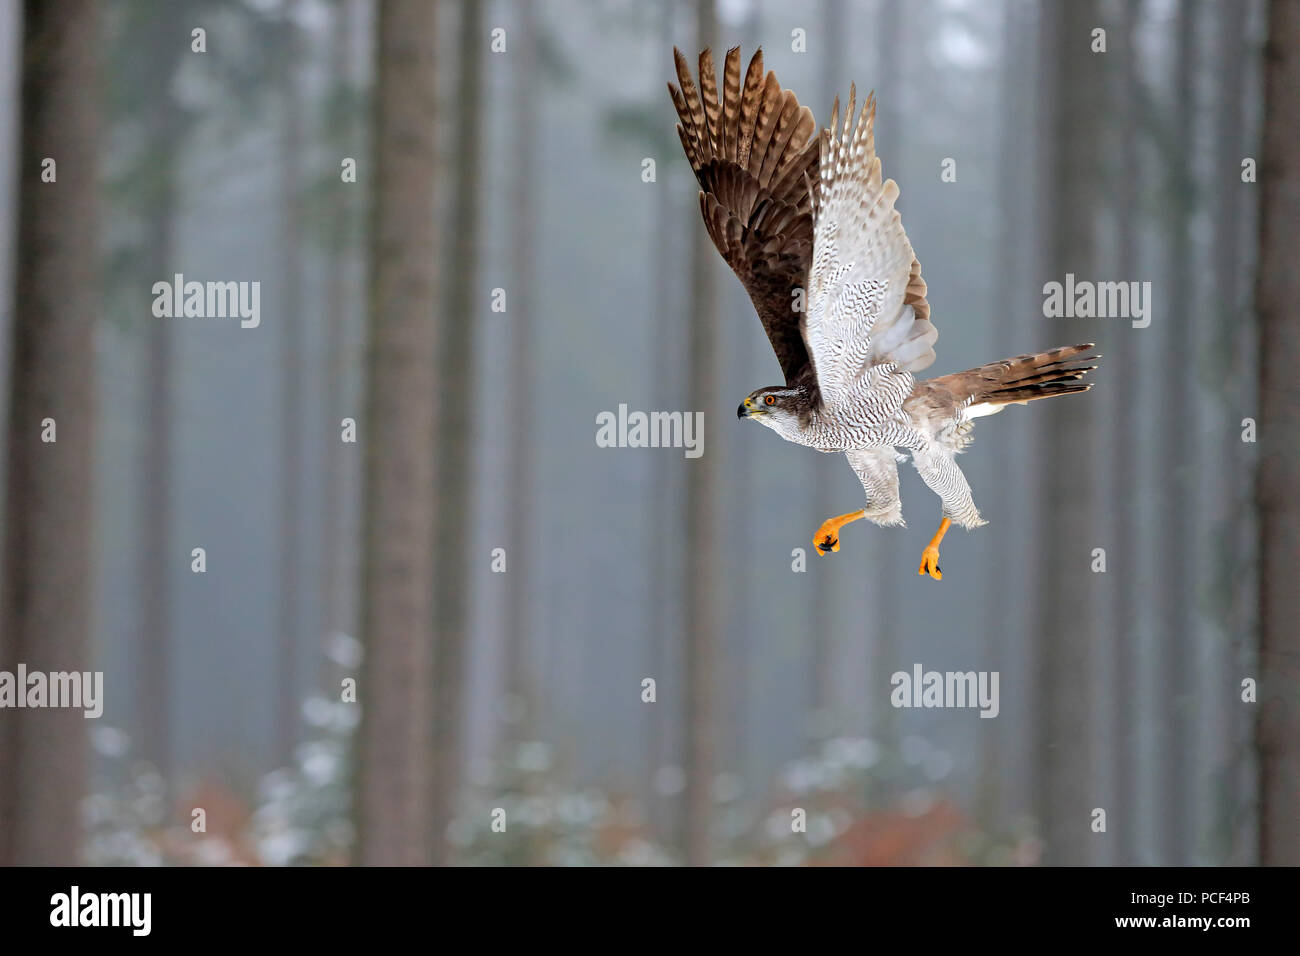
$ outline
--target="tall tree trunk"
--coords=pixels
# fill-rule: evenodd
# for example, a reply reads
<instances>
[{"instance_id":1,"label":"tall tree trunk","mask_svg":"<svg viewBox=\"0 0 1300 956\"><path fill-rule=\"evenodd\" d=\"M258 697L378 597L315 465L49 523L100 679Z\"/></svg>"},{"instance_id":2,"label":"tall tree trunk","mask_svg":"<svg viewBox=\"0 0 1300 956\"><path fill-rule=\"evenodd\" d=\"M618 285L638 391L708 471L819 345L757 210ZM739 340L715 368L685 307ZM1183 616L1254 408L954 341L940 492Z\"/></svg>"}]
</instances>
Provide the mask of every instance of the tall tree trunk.
<instances>
[{"instance_id":1,"label":"tall tree trunk","mask_svg":"<svg viewBox=\"0 0 1300 956\"><path fill-rule=\"evenodd\" d=\"M1295 227L1300 220L1300 5L1292 0L1270 0L1268 35L1264 59L1264 124L1260 164L1260 251L1255 294L1259 325L1259 467L1256 490L1259 512L1260 655L1258 744L1260 755L1260 862L1267 865L1300 865L1300 694L1300 590L1295 587L1296 568L1300 566L1300 510L1295 493L1300 486L1300 395L1296 388L1296 369L1300 367L1300 328L1293 313L1300 298L1300 239Z\"/></svg>"},{"instance_id":2,"label":"tall tree trunk","mask_svg":"<svg viewBox=\"0 0 1300 956\"><path fill-rule=\"evenodd\" d=\"M358 862L373 865L419 865L431 862L431 843L427 838L432 792L433 668L432 601L435 455L434 412L447 401L435 384L435 317L439 306L435 282L434 131L436 118L435 79L435 6L420 0L391 0L379 7L377 28L372 226L370 233L370 320L365 449L362 622L366 653L360 699L363 717L359 733L357 793Z\"/></svg>"},{"instance_id":3,"label":"tall tree trunk","mask_svg":"<svg viewBox=\"0 0 1300 956\"><path fill-rule=\"evenodd\" d=\"M7 456L4 580L0 596L0 669L13 672L20 661L34 671L88 672L93 665L89 644L93 526L93 463L96 426L93 319L98 312L97 130L97 55L101 41L98 4L30 0L24 5L18 238ZM77 861L86 768L86 720L76 707L8 710L0 722L0 865L68 865ZM41 177L46 158L57 162L57 181L45 183ZM43 441L46 418L57 428L56 441Z\"/></svg>"},{"instance_id":4,"label":"tall tree trunk","mask_svg":"<svg viewBox=\"0 0 1300 956\"><path fill-rule=\"evenodd\" d=\"M504 651L505 716L511 738L517 738L526 721L535 717L529 654L533 495L536 479L533 435L538 423L529 412L534 391L534 366L533 305L536 294L534 245L536 238L536 172L533 162L537 126L536 11L531 3L518 4L519 22L513 36L513 124L512 242L510 253L512 276L507 322L510 332L509 383L517 399L510 403L509 442L507 457L511 589L507 600Z\"/></svg>"},{"instance_id":5,"label":"tall tree trunk","mask_svg":"<svg viewBox=\"0 0 1300 956\"><path fill-rule=\"evenodd\" d=\"M1208 677L1203 699L1216 700L1214 736L1209 755L1211 769L1223 779L1217 817L1204 827L1218 839L1213 863L1239 865L1255 861L1257 848L1253 823L1254 785L1254 716L1239 699L1243 656L1250 655L1253 667L1257 563L1252 559L1258 534L1254 520L1254 462L1244 465L1244 456L1221 456L1210 452L1218 480L1205 496L1207 512L1218 516L1223 546L1213 549L1213 563L1223 598L1205 666ZM1253 24L1236 5L1219 4L1216 13L1216 70L1219 77L1215 127L1214 178L1219 182L1214 211L1213 299L1217 318L1212 347L1219 360L1219 411L1233 427L1226 434L1233 443L1239 439L1234 427L1254 402L1246 399L1255 387L1255 359L1250 346L1254 338L1241 335L1252 319L1246 299L1249 293L1245 278L1252 274L1246 229L1247 211L1258 187L1239 180L1246 139L1245 77L1254 70Z\"/></svg>"},{"instance_id":6,"label":"tall tree trunk","mask_svg":"<svg viewBox=\"0 0 1300 956\"><path fill-rule=\"evenodd\" d=\"M998 249L994 268L999 281L992 286L993 300L989 314L996 316L1008 311L1007 292L1015 294L1007 323L1028 335L1035 318L1027 313L1025 289L1034 285L1026 261L1022 227L1027 208L1024 186L1028 172L1027 158L1032 138L1027 127L1031 120L1031 91L1025 81L1032 58L1033 34L1024 0L1008 0L1003 13L999 87L999 136ZM1013 813L1007 797L1015 792L1015 780L1009 771L1004 735L1000 726L981 730L978 818L983 826L996 832ZM984 650L991 669L1000 669L1019 630L1018 621L1008 618L1009 609L1016 609L1024 582L1019 576L998 576L997 591L986 606L984 618ZM1011 490L999 482L984 492L993 513L1012 513Z\"/></svg>"},{"instance_id":7,"label":"tall tree trunk","mask_svg":"<svg viewBox=\"0 0 1300 956\"><path fill-rule=\"evenodd\" d=\"M1193 156L1193 129L1196 118L1193 64L1198 2L1184 0L1176 6L1176 31L1170 149L1165 162L1172 178L1168 208L1168 305L1163 366L1168 372L1168 407L1181 410L1186 426L1166 429L1163 459L1167 469L1160 499L1160 515L1162 568L1156 580L1160 593L1159 669L1164 681L1160 692L1165 704L1165 724L1158 742L1161 761L1161 864L1185 865L1196 841L1192 838L1190 806L1194 791L1187 748L1195 745L1193 663L1198 656L1187 647L1195 636L1193 612L1197 586L1186 504L1193 502L1199 431L1196 414L1197 348L1196 301L1192 294L1195 281L1191 224L1194 203Z\"/></svg>"},{"instance_id":8,"label":"tall tree trunk","mask_svg":"<svg viewBox=\"0 0 1300 956\"><path fill-rule=\"evenodd\" d=\"M348 585L343 554L348 550L345 516L348 506L346 488L346 464L351 458L348 447L341 443L338 431L348 397L344 386L347 373L345 326L353 301L349 236L356 205L351 201L356 185L339 187L337 157L328 158L328 175L335 177L336 196L330 207L325 343L327 399L331 404L321 447L323 544L320 569L324 611L321 630L325 636L335 632L351 633L354 623L346 619L344 592ZM330 125L340 118L326 113L323 136L334 136L344 155L354 155L358 126L350 103L357 84L350 32L354 24L355 1L345 0L332 9L329 59L334 91L346 93L349 113L337 128Z\"/></svg>"},{"instance_id":9,"label":"tall tree trunk","mask_svg":"<svg viewBox=\"0 0 1300 956\"><path fill-rule=\"evenodd\" d=\"M281 288L281 439L282 469L280 479L279 576L274 756L281 766L289 763L298 738L299 693L297 681L298 647L300 632L301 534L300 510L302 467L302 439L301 286L300 240L302 163L301 100L296 86L300 46L295 18L298 0L284 0L282 11L287 33L280 66L281 101L280 188L282 203L278 258Z\"/></svg>"},{"instance_id":10,"label":"tall tree trunk","mask_svg":"<svg viewBox=\"0 0 1300 956\"><path fill-rule=\"evenodd\" d=\"M716 572L722 565L718 520L721 467L718 454L723 444L715 438L709 450L688 465L686 484L686 499L685 624L685 778L683 830L683 857L688 866L707 865L711 859L712 784L716 759L717 710L714 697L716 662L722 632L721 607L716 595ZM712 244L703 230L695 230L690 306L686 313L689 324L687 411L716 408L713 386L719 375L717 295ZM711 46L716 32L716 15L713 0L700 0L697 9L697 47Z\"/></svg>"},{"instance_id":11,"label":"tall tree trunk","mask_svg":"<svg viewBox=\"0 0 1300 956\"><path fill-rule=\"evenodd\" d=\"M680 578L672 562L685 551L682 529L672 523L675 472L672 458L663 454L647 458L652 477L652 516L658 525L651 530L648 562L650 607L646 623L646 676L654 677L660 686L666 682L674 664L673 641L678 619ZM684 387L680 380L683 352L679 327L668 320L683 308L676 283L654 282L654 313L662 324L654 337L650 399L656 409L673 408ZM674 822L670 807L655 786L658 770L673 763L676 737L673 715L667 708L656 708L648 725L646 785L650 801L652 829L663 843L671 843ZM689 228L698 228L695 182L692 178L688 204L662 180L660 198L655 207L653 275L660 276L673 274L676 245ZM657 64L669 65L677 2L668 0L660 22L661 33L656 48Z\"/></svg>"},{"instance_id":12,"label":"tall tree trunk","mask_svg":"<svg viewBox=\"0 0 1300 956\"><path fill-rule=\"evenodd\" d=\"M139 549L140 625L137 660L140 678L135 712L136 753L157 767L165 780L171 779L170 702L171 563L182 556L172 552L172 458L171 319L164 318L148 324L144 374L144 433L138 490L141 537ZM176 159L171 133L175 128L173 103L168 95L153 113L152 141L158 144L157 198L146 227L145 259L151 266L150 275L170 276L173 259L176 198Z\"/></svg>"},{"instance_id":13,"label":"tall tree trunk","mask_svg":"<svg viewBox=\"0 0 1300 956\"><path fill-rule=\"evenodd\" d=\"M1144 771L1141 766L1136 701L1140 699L1140 620L1137 613L1138 579L1135 570L1139 553L1139 519L1134 489L1141 488L1137 458L1132 452L1140 441L1136 417L1130 411L1139 405L1136 387L1140 377L1140 352L1131 345L1102 352L1109 356L1106 388L1113 392L1112 466L1119 503L1112 524L1112 546L1108 549L1115 566L1110 569L1115 634L1111 635L1110 647L1115 684L1112 744L1114 785L1110 825L1119 856L1106 861L1111 864L1136 863L1141 806L1139 781ZM1115 137L1111 140L1115 156L1111 170L1117 238L1114 261L1120 281L1140 275L1137 233L1139 167L1137 116L1134 104L1138 79L1135 28L1141 14L1142 0L1133 0L1115 5L1119 20L1111 32L1115 67Z\"/></svg>"},{"instance_id":14,"label":"tall tree trunk","mask_svg":"<svg viewBox=\"0 0 1300 956\"><path fill-rule=\"evenodd\" d=\"M472 500L470 486L474 462L471 407L474 401L475 328L488 303L477 286L477 245L479 237L480 152L482 99L483 4L477 0L460 5L459 65L453 207L450 220L449 293L439 349L439 390L457 403L444 409L435 423L439 461L436 484L428 490L436 495L439 556L436 579L431 578L437 594L436 777L433 809L435 861L441 865L449 860L446 830L453 817L458 792L469 607L468 555Z\"/></svg>"},{"instance_id":15,"label":"tall tree trunk","mask_svg":"<svg viewBox=\"0 0 1300 956\"><path fill-rule=\"evenodd\" d=\"M1098 576L1090 573L1090 542L1096 539L1091 468L1097 445L1095 417L1085 398L1070 397L1034 410L1048 423L1047 439L1041 457L1045 471L1041 549L1047 562L1040 626L1041 648L1038 757L1040 769L1039 812L1045 843L1045 863L1087 863L1090 810L1097 805L1092 787L1090 650L1098 636L1091 611ZM1040 11L1040 48L1058 53L1043 78L1052 125L1047 129L1045 200L1040 207L1049 245L1048 276L1062 282L1066 273L1090 274L1096 266L1095 213L1102 200L1101 176L1104 57L1090 52L1091 32L1101 21L1097 0L1082 0L1067 4L1045 4ZM1062 345L1089 340L1096 330L1092 319L1052 319L1052 330Z\"/></svg>"},{"instance_id":16,"label":"tall tree trunk","mask_svg":"<svg viewBox=\"0 0 1300 956\"><path fill-rule=\"evenodd\" d=\"M171 383L173 318L148 321L144 362L144 426L137 498L141 533L138 550L139 632L136 659L139 676L133 720L137 754L157 767L166 782L171 779L170 691L172 571L184 555L173 552L172 453L173 397ZM155 182L146 215L143 257L150 276L171 278L173 271L179 184L179 145L187 124L171 91L173 78L186 49L177 37L179 19L170 7L150 24L146 47L156 55L160 81L150 86L146 105L149 152L154 159Z\"/></svg>"}]
</instances>

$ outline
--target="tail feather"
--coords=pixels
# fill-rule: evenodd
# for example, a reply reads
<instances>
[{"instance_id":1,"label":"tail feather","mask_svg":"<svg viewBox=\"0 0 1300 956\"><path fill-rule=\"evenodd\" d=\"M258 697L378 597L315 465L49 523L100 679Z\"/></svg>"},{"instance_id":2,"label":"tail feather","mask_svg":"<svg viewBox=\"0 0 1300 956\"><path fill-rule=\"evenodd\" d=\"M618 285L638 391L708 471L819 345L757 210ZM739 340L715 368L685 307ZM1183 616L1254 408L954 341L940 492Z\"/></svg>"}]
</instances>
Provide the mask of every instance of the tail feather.
<instances>
[{"instance_id":1,"label":"tail feather","mask_svg":"<svg viewBox=\"0 0 1300 956\"><path fill-rule=\"evenodd\" d=\"M947 384L954 394L964 397L971 407L979 405L999 407L1005 405L1088 391L1093 383L1081 381L1087 373L1098 367L1096 361L1100 356L1087 354L1094 346L1092 342L1009 358L950 376Z\"/></svg>"},{"instance_id":2,"label":"tail feather","mask_svg":"<svg viewBox=\"0 0 1300 956\"><path fill-rule=\"evenodd\" d=\"M1009 389L1002 389L983 399L982 403L1004 404L1021 403L1044 398L1089 391L1094 383L1081 383L1056 381L1023 388Z\"/></svg>"}]
</instances>

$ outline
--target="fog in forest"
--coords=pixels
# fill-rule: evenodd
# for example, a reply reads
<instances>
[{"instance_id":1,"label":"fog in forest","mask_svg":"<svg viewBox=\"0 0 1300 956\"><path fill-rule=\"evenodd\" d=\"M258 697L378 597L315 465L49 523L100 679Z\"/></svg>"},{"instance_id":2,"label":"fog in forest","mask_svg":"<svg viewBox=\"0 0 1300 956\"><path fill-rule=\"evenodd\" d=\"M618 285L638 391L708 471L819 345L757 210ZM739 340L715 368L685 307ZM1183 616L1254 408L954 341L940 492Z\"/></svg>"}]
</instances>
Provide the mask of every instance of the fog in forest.
<instances>
[{"instance_id":1,"label":"fog in forest","mask_svg":"<svg viewBox=\"0 0 1300 956\"><path fill-rule=\"evenodd\" d=\"M103 672L103 712L0 708L0 863L205 864L1185 865L1300 861L1300 731L1293 482L1300 474L1294 370L1296 99L1266 75L1265 43L1299 57L1300 25L1284 0L816 0L581 0L369 3L364 0L110 0L77 8L3 0L0 23L0 485L4 490L0 670ZM875 145L924 276L938 341L930 377L1071 343L1096 342L1094 390L980 419L961 464L987 525L944 538L941 582L916 572L941 510L912 464L899 465L905 527L846 526L832 555L811 547L822 520L863 507L863 488L841 454L816 454L736 418L737 403L782 376L748 297L707 236L666 83L679 83L672 54L740 46L742 70L760 45L767 68L826 126L834 96L876 91ZM898 687L930 672L981 675L982 701L898 707ZM680 412L677 447L626 447L632 417Z\"/></svg>"}]
</instances>

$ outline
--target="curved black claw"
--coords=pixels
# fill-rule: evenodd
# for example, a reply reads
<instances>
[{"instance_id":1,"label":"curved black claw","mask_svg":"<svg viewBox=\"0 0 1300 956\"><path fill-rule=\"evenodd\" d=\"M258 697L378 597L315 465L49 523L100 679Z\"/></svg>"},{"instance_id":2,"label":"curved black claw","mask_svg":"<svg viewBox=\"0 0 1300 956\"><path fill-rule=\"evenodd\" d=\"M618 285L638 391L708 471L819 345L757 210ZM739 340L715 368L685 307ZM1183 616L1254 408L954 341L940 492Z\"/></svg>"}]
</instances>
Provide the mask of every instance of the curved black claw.
<instances>
[{"instance_id":1,"label":"curved black claw","mask_svg":"<svg viewBox=\"0 0 1300 956\"><path fill-rule=\"evenodd\" d=\"M832 536L828 536L815 544L820 555L824 555L833 550L838 543L838 539Z\"/></svg>"}]
</instances>

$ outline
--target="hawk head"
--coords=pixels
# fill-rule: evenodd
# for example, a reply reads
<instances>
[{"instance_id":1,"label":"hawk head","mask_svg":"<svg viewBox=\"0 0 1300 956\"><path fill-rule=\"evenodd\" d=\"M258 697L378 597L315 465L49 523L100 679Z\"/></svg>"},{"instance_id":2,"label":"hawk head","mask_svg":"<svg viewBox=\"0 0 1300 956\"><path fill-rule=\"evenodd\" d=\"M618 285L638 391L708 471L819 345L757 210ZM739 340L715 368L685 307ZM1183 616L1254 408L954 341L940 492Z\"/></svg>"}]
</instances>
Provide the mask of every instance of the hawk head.
<instances>
[{"instance_id":1,"label":"hawk head","mask_svg":"<svg viewBox=\"0 0 1300 956\"><path fill-rule=\"evenodd\" d=\"M758 389L748 395L738 408L737 415L739 419L752 418L785 436L794 435L806 428L812 408L811 396L806 388L801 386L771 386Z\"/></svg>"}]
</instances>

